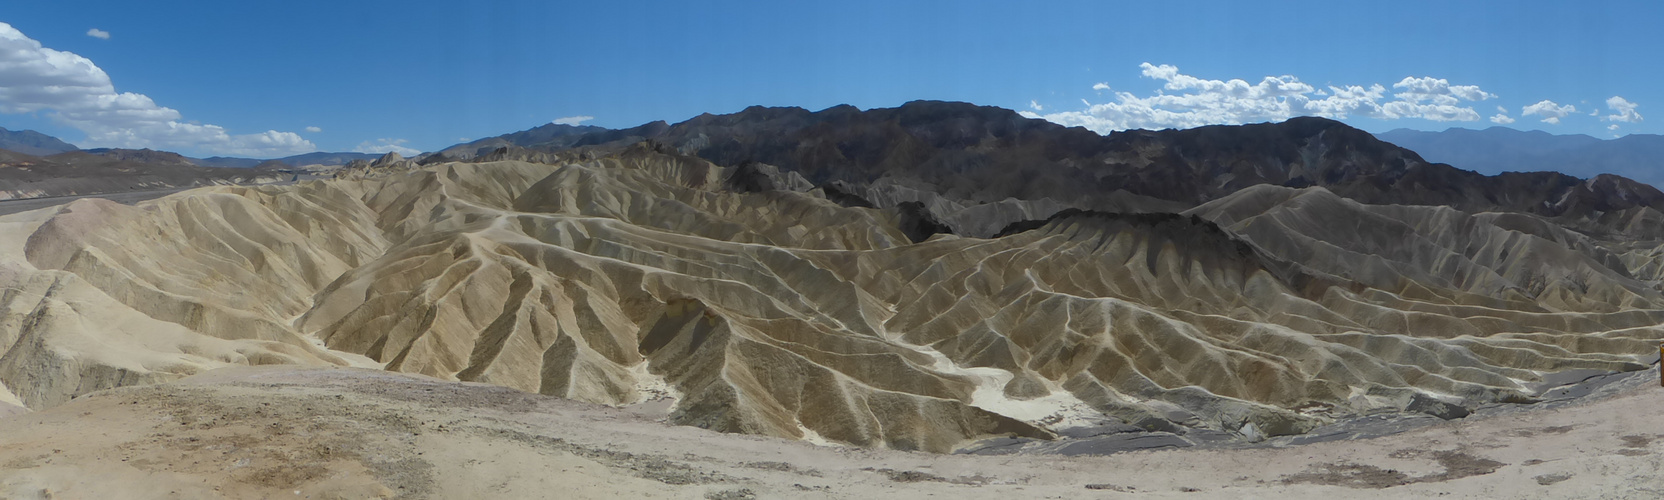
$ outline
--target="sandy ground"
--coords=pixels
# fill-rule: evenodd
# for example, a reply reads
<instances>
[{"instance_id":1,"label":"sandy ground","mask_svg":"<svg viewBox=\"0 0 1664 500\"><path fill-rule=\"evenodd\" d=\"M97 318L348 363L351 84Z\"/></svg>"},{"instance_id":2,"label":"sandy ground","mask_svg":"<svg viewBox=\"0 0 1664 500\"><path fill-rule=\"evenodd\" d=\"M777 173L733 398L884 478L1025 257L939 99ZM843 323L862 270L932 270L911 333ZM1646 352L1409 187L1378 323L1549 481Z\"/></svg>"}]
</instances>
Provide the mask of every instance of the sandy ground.
<instances>
[{"instance_id":1,"label":"sandy ground","mask_svg":"<svg viewBox=\"0 0 1664 500\"><path fill-rule=\"evenodd\" d=\"M97 392L51 410L0 417L0 497L9 498L734 498L1250 498L1425 497L1482 498L1656 498L1663 497L1664 391L1650 375L1614 385L1610 394L1563 407L1459 420L1388 437L1270 449L1141 451L1094 457L946 455L824 447L769 438L724 434L657 423L654 407L611 408L476 384L453 383L372 370L258 367L215 370L171 384Z\"/></svg>"}]
</instances>

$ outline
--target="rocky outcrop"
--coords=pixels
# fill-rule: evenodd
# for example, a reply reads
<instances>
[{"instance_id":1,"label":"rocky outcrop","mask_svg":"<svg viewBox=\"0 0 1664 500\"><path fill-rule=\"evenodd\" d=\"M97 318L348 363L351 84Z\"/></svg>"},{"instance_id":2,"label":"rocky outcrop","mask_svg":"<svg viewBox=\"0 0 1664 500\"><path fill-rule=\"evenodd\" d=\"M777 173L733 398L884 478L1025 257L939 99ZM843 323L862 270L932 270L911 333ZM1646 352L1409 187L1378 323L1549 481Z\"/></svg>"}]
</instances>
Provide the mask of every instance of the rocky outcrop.
<instances>
[{"instance_id":1,"label":"rocky outcrop","mask_svg":"<svg viewBox=\"0 0 1664 500\"><path fill-rule=\"evenodd\" d=\"M797 191L802 192L811 190L814 186L795 172L781 172L779 168L771 165L753 162L741 164L735 167L725 181L726 187L730 190L737 192Z\"/></svg>"}]
</instances>

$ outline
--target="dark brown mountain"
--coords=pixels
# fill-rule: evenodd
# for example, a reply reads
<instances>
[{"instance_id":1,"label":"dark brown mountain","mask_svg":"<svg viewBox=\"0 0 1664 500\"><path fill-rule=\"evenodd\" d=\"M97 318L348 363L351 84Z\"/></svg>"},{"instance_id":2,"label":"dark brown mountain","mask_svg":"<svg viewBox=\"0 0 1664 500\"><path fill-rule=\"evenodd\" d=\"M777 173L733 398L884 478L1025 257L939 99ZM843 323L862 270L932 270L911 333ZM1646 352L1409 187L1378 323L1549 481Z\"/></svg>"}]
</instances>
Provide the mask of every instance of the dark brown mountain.
<instances>
[{"instance_id":1,"label":"dark brown mountain","mask_svg":"<svg viewBox=\"0 0 1664 500\"><path fill-rule=\"evenodd\" d=\"M814 112L799 108L752 107L727 116L706 114L668 127L657 121L629 131L599 130L525 146L529 150L551 152L575 149L617 149L645 138L728 167L757 161L797 173L819 186L832 181L871 186L904 186L970 204L1017 200L1053 200L1086 210L1117 192L1194 206L1255 185L1322 186L1342 196L1371 204L1444 205L1470 212L1511 211L1578 220L1608 217L1614 212L1664 209L1664 193L1626 178L1608 175L1587 181L1555 172L1507 173L1491 176L1424 160L1420 155L1333 120L1305 116L1283 122L1156 131L1134 130L1103 135L1025 117L1006 109L953 102L913 101L899 107L865 110L842 105Z\"/></svg>"},{"instance_id":2,"label":"dark brown mountain","mask_svg":"<svg viewBox=\"0 0 1664 500\"><path fill-rule=\"evenodd\" d=\"M664 135L670 126L664 121L655 121L633 128L616 130L593 126L576 126L557 124L549 124L518 132L478 140L451 146L434 153L417 157L418 161L426 163L475 159L489 155L505 148L527 148L535 151L550 152L601 145L628 144Z\"/></svg>"}]
</instances>

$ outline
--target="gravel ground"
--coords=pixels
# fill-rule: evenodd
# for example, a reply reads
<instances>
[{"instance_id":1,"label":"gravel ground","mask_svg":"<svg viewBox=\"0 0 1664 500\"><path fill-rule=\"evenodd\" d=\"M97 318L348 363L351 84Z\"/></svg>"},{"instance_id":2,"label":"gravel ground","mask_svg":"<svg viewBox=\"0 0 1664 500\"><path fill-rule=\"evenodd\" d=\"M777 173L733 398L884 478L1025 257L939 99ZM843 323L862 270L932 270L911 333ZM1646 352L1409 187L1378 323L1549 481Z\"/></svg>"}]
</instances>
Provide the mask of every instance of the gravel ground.
<instances>
[{"instance_id":1,"label":"gravel ground","mask_svg":"<svg viewBox=\"0 0 1664 500\"><path fill-rule=\"evenodd\" d=\"M1664 429L1654 419L1664 412L1664 390L1648 372L1622 376L1562 405L1489 412L1379 437L1249 449L1160 449L1099 456L1015 455L946 455L834 447L665 425L661 408L611 408L477 384L457 383L371 370L279 367L217 369L176 383L102 391L45 411L0 418L0 498L620 498L1106 498L1112 496L1274 498L1390 497L1521 498L1656 498L1663 493Z\"/></svg>"}]
</instances>

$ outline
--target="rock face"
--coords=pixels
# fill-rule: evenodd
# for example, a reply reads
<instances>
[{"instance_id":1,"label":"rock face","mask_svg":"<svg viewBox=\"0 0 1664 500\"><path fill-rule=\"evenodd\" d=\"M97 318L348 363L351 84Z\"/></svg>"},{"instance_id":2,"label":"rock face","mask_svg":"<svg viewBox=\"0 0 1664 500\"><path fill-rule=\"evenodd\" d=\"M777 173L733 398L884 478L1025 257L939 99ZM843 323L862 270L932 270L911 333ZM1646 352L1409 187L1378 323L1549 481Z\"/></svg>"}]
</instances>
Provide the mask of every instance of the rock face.
<instances>
[{"instance_id":1,"label":"rock face","mask_svg":"<svg viewBox=\"0 0 1664 500\"><path fill-rule=\"evenodd\" d=\"M1475 211L1449 206L1370 203L1346 196L1445 196L1449 186L1378 180L1440 170L1412 156L1330 138L1355 135L1321 122L1296 122L1261 146L1236 145L1205 129L1178 143L1130 149L1141 158L1193 161L1167 171L1217 174L1198 187L1264 170L1258 182L1188 200L1160 198L1143 188L1038 198L1010 196L1073 178L961 191L947 175L902 163L906 151L931 151L945 169L948 145L969 152L967 172L1003 155L987 130L1016 134L1006 147L1025 153L1077 143L1029 134L1054 127L928 109L905 111L897 126L936 145L848 145L846 158L883 150L898 173L874 180L764 161L723 166L665 142L549 153L550 164L509 161L422 164L400 159L356 166L353 175L287 186L202 188L129 207L93 200L1 218L18 237L0 240L10 269L0 340L50 333L46 344L12 341L0 361L0 380L32 408L52 406L87 387L32 378L41 364L109 386L152 382L215 363L368 363L394 370L616 405L673 397L670 421L709 429L859 445L944 452L987 435L1047 439L1074 427L1127 425L1154 430L1206 429L1254 438L1305 432L1337 416L1390 408L1530 401L1535 383L1564 370L1640 370L1664 333L1658 244L1640 202L1620 180L1599 179L1541 193L1589 192L1575 205L1633 211L1623 225L1596 214ZM1318 155L1299 169L1314 185L1285 188L1271 169L1285 160L1249 161L1284 141ZM131 348L113 353L71 326L116 324L104 310L141 318L95 335L134 331ZM1512 180L1487 178L1449 190L1479 196ZM939 136L910 120L952 124L966 136ZM828 110L827 122L864 120L859 112ZM710 148L753 148L707 133Z\"/></svg>"}]
</instances>

